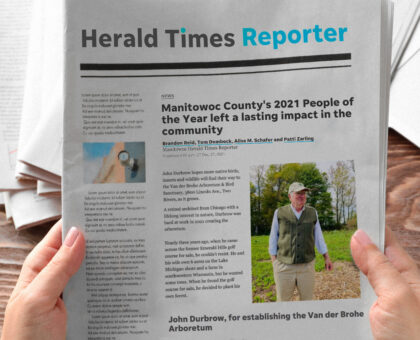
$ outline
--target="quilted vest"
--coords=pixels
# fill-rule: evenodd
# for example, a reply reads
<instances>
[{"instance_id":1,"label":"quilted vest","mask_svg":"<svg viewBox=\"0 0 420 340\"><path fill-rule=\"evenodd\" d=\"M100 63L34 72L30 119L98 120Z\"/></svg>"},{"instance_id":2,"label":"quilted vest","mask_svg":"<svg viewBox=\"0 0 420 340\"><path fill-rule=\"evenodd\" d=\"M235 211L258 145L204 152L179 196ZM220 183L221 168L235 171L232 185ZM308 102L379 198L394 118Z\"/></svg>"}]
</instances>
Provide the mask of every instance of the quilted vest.
<instances>
[{"instance_id":1,"label":"quilted vest","mask_svg":"<svg viewBox=\"0 0 420 340\"><path fill-rule=\"evenodd\" d=\"M277 210L277 214L279 229L278 246L277 259L281 262L287 264L292 264L307 263L311 261L315 258L315 251L314 228L317 221L316 209L306 205L299 219L297 219L290 205L281 207Z\"/></svg>"}]
</instances>

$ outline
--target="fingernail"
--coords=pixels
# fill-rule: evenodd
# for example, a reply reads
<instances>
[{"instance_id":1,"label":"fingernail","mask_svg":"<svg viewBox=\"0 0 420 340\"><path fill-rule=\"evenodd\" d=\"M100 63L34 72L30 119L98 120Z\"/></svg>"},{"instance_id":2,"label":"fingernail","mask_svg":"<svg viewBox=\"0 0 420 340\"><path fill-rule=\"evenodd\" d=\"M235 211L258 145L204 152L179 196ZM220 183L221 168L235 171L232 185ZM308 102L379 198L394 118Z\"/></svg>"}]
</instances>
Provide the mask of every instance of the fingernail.
<instances>
[{"instance_id":1,"label":"fingernail","mask_svg":"<svg viewBox=\"0 0 420 340\"><path fill-rule=\"evenodd\" d=\"M79 234L79 232L77 228L75 227L71 227L71 228L67 234L64 241L64 245L65 245L68 247L72 247Z\"/></svg>"},{"instance_id":2,"label":"fingernail","mask_svg":"<svg viewBox=\"0 0 420 340\"><path fill-rule=\"evenodd\" d=\"M353 236L360 244L365 245L373 244L372 240L369 237L364 231L359 229L360 230L357 230Z\"/></svg>"}]
</instances>

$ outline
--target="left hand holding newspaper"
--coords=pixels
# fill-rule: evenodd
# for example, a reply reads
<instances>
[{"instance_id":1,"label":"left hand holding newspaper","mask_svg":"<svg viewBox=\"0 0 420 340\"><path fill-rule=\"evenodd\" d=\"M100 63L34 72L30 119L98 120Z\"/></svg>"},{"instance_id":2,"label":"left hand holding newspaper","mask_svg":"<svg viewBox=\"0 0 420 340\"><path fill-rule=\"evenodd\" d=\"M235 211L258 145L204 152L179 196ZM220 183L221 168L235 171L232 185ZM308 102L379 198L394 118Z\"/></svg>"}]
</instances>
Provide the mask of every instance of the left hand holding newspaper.
<instances>
[{"instance_id":1,"label":"left hand holding newspaper","mask_svg":"<svg viewBox=\"0 0 420 340\"><path fill-rule=\"evenodd\" d=\"M51 229L42 241L33 249L24 262L19 278L11 295L7 306L3 329L0 335L1 340L22 340L26 339L37 340L64 340L66 336L66 324L67 320L66 309L62 300L61 295L69 279L79 268L84 256L85 243L81 232L76 228L72 228L62 242L62 224L60 220Z\"/></svg>"}]
</instances>

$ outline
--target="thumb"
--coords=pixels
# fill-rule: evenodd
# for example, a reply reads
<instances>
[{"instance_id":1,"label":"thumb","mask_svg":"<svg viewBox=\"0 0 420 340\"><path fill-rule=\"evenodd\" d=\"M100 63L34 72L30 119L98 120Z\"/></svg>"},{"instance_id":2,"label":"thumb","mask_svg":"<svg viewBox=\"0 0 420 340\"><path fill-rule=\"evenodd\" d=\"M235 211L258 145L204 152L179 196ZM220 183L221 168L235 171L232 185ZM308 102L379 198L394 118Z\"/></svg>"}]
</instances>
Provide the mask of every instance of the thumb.
<instances>
[{"instance_id":1,"label":"thumb","mask_svg":"<svg viewBox=\"0 0 420 340\"><path fill-rule=\"evenodd\" d=\"M395 292L406 287L406 283L396 268L391 263L388 259L373 243L367 234L363 230L358 230L353 236L351 240L351 249L354 260L359 269L366 275L377 296L393 296Z\"/></svg>"},{"instance_id":2,"label":"thumb","mask_svg":"<svg viewBox=\"0 0 420 340\"><path fill-rule=\"evenodd\" d=\"M62 245L55 255L30 284L32 291L47 300L44 302L53 306L57 303L57 300L67 284L69 280L78 270L83 260L85 252L85 240L83 234L76 227L72 227L67 234L65 239Z\"/></svg>"}]
</instances>

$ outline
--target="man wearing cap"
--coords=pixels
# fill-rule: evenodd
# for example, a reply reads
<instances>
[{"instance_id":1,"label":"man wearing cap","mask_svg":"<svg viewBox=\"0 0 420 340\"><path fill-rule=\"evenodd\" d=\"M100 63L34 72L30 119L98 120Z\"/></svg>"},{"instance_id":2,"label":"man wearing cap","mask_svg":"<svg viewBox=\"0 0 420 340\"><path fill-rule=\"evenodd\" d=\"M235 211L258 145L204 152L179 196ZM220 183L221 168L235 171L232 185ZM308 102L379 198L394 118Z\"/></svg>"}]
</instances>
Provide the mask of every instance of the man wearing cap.
<instances>
[{"instance_id":1,"label":"man wearing cap","mask_svg":"<svg viewBox=\"0 0 420 340\"><path fill-rule=\"evenodd\" d=\"M291 204L278 208L274 213L269 242L269 250L273 266L273 271L276 287L277 301L290 301L296 286L301 300L312 300L315 281L315 246L324 258L326 270L332 270L332 263L329 257L328 252L322 233L316 210L309 206L305 206L306 202L306 195L309 190L302 183L294 182L289 187L288 194Z\"/></svg>"}]
</instances>

